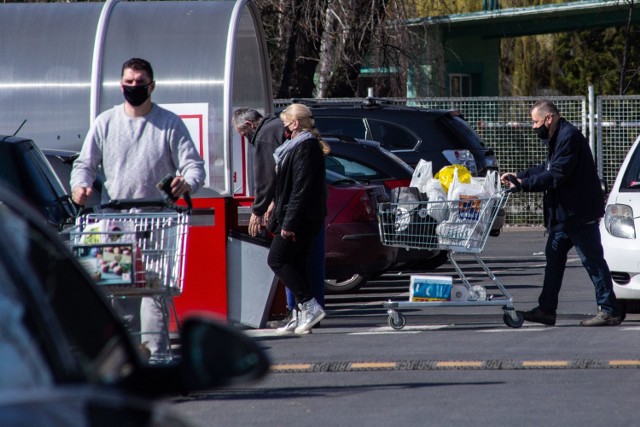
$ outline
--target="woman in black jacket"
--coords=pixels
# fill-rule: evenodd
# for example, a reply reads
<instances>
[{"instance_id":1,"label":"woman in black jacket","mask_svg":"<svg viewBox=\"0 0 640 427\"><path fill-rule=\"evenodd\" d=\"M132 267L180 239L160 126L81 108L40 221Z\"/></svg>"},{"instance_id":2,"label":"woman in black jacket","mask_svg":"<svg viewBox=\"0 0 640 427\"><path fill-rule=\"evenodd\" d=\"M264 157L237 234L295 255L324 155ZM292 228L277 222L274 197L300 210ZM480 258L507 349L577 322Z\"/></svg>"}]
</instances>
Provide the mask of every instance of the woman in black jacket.
<instances>
[{"instance_id":1,"label":"woman in black jacket","mask_svg":"<svg viewBox=\"0 0 640 427\"><path fill-rule=\"evenodd\" d=\"M304 334L325 317L325 313L318 301L313 297L309 274L309 255L313 238L324 225L326 213L326 197L324 156L329 150L314 127L311 111L303 104L292 104L280 114L280 118L291 135L275 152L276 173L275 206L271 215L270 230L274 235L268 258L268 264L274 272L294 294L298 305L298 310L294 311L292 319L286 326L276 329L280 333L291 333Z\"/></svg>"}]
</instances>

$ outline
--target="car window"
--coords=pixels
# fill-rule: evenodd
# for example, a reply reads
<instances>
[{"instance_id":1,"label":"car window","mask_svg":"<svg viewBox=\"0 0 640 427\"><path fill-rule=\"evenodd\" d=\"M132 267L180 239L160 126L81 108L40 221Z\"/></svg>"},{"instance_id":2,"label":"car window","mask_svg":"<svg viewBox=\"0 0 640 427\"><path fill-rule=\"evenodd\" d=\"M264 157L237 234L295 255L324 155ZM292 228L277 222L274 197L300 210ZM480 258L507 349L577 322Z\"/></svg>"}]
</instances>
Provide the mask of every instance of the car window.
<instances>
[{"instance_id":1,"label":"car window","mask_svg":"<svg viewBox=\"0 0 640 427\"><path fill-rule=\"evenodd\" d=\"M624 174L620 187L619 191L624 192L633 192L640 191L640 144L637 145L635 150L630 161L629 162Z\"/></svg>"},{"instance_id":2,"label":"car window","mask_svg":"<svg viewBox=\"0 0 640 427\"><path fill-rule=\"evenodd\" d=\"M456 115L447 115L442 117L442 121L457 137L457 139L463 143L464 148L479 150L484 147L484 142L477 133L473 131L473 130L465 120ZM455 148L461 148L460 146Z\"/></svg>"},{"instance_id":3,"label":"car window","mask_svg":"<svg viewBox=\"0 0 640 427\"><path fill-rule=\"evenodd\" d=\"M0 177L8 183L12 189L20 194L33 205L37 207L50 223L61 226L69 219L74 217L76 212L58 178L49 165L42 152L33 146L31 142L25 142L22 148L12 144L5 144L1 146L2 152L0 156Z\"/></svg>"},{"instance_id":4,"label":"car window","mask_svg":"<svg viewBox=\"0 0 640 427\"><path fill-rule=\"evenodd\" d=\"M117 320L109 308L106 301L92 285L91 281L60 241L11 210L0 202L0 231L9 228L20 231L12 235L11 245L20 261L10 267L19 273L13 277L22 277L21 286L26 309L32 333L52 367L64 370L60 365L62 353L71 351L87 376L100 383L113 383L127 376L132 371L133 351L123 327ZM70 348L55 351L55 332L63 335ZM43 301L33 297L37 290L46 296ZM1 258L6 268L11 257L5 255ZM54 318L43 316L49 311ZM3 241L5 253L7 241Z\"/></svg>"},{"instance_id":5,"label":"car window","mask_svg":"<svg viewBox=\"0 0 640 427\"><path fill-rule=\"evenodd\" d=\"M368 123L371 131L371 139L380 142L383 147L389 150L408 149L412 149L417 145L419 138L407 129L396 124L389 122L372 119L368 119Z\"/></svg>"},{"instance_id":6,"label":"car window","mask_svg":"<svg viewBox=\"0 0 640 427\"><path fill-rule=\"evenodd\" d=\"M53 380L51 372L26 323L25 309L20 298L19 286L7 271L4 262L0 262L0 361L0 390L9 389L13 390L51 384Z\"/></svg>"},{"instance_id":7,"label":"car window","mask_svg":"<svg viewBox=\"0 0 640 427\"><path fill-rule=\"evenodd\" d=\"M315 127L322 133L327 134L332 134L347 135L355 138L372 139L367 129L364 118L354 117L315 117L314 120Z\"/></svg>"},{"instance_id":8,"label":"car window","mask_svg":"<svg viewBox=\"0 0 640 427\"><path fill-rule=\"evenodd\" d=\"M333 154L325 156L325 164L327 169L358 181L366 181L376 179L388 178L387 176L361 163L339 157Z\"/></svg>"}]
</instances>

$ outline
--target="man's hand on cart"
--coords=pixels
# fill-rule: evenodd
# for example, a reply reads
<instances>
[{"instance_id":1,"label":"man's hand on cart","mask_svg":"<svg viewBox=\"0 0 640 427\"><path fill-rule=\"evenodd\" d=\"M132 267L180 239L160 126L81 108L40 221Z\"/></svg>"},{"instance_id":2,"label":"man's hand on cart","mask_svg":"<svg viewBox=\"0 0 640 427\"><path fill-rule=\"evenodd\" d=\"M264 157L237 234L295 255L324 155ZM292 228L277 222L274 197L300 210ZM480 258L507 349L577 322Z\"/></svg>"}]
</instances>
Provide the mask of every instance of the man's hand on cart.
<instances>
[{"instance_id":1,"label":"man's hand on cart","mask_svg":"<svg viewBox=\"0 0 640 427\"><path fill-rule=\"evenodd\" d=\"M88 199L92 195L93 189L90 187L75 186L72 191L72 201L78 205L83 206L85 205Z\"/></svg>"},{"instance_id":2,"label":"man's hand on cart","mask_svg":"<svg viewBox=\"0 0 640 427\"><path fill-rule=\"evenodd\" d=\"M521 190L521 182L514 173L506 173L502 175L500 179L502 184L509 185L509 190L512 192L517 192Z\"/></svg>"},{"instance_id":3,"label":"man's hand on cart","mask_svg":"<svg viewBox=\"0 0 640 427\"><path fill-rule=\"evenodd\" d=\"M171 193L176 199L176 200L182 197L186 194L191 192L191 187L182 176L176 176L171 183Z\"/></svg>"}]
</instances>

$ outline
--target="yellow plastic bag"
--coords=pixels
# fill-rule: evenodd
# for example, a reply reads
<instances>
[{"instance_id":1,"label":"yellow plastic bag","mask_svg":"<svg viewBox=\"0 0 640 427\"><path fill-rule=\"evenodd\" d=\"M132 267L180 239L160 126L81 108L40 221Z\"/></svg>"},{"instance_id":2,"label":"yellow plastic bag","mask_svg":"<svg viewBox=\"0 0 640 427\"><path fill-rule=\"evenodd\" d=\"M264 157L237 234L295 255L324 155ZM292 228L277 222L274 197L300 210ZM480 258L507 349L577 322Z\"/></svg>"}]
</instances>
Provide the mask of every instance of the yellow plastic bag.
<instances>
[{"instance_id":1,"label":"yellow plastic bag","mask_svg":"<svg viewBox=\"0 0 640 427\"><path fill-rule=\"evenodd\" d=\"M438 179L442 186L445 193L448 193L449 187L452 182L454 178L454 171L457 170L458 180L462 183L470 183L472 177L470 172L464 165L455 164L443 167L434 177Z\"/></svg>"}]
</instances>

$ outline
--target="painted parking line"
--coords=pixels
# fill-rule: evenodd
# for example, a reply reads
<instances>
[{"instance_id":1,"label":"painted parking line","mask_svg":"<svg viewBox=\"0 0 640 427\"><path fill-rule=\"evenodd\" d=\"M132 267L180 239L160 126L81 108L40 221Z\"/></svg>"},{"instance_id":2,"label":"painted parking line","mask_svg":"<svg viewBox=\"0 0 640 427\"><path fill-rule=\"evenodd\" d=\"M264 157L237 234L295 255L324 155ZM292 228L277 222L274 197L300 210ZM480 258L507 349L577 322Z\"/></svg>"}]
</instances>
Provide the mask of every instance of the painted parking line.
<instances>
[{"instance_id":1,"label":"painted parking line","mask_svg":"<svg viewBox=\"0 0 640 427\"><path fill-rule=\"evenodd\" d=\"M434 361L426 360L390 361L329 362L311 363L299 363L277 364L272 365L271 369L272 373L303 373L381 371L426 371L449 370L533 370L566 369L640 369L640 359L599 360L585 359L577 359L575 360L525 360L521 361L507 360L438 360Z\"/></svg>"}]
</instances>

